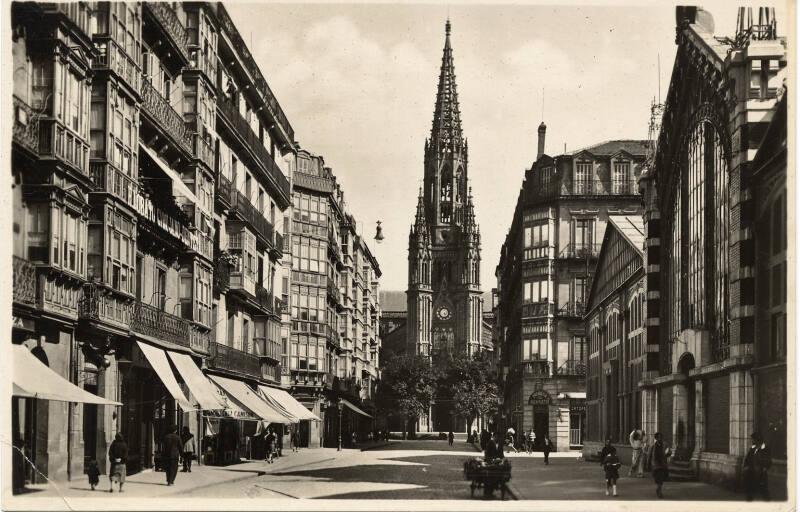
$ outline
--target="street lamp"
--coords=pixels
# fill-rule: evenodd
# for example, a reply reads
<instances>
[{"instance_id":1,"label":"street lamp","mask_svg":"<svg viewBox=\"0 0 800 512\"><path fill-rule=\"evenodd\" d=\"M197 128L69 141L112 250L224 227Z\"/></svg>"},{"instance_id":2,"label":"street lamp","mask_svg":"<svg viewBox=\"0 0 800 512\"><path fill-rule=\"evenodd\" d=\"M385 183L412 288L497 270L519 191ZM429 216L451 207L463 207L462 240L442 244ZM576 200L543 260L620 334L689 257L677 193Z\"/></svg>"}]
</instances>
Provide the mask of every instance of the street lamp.
<instances>
[{"instance_id":1,"label":"street lamp","mask_svg":"<svg viewBox=\"0 0 800 512\"><path fill-rule=\"evenodd\" d=\"M337 403L338 413L338 446L337 451L341 451L342 445L341 425L342 419L343 404L340 398Z\"/></svg>"}]
</instances>

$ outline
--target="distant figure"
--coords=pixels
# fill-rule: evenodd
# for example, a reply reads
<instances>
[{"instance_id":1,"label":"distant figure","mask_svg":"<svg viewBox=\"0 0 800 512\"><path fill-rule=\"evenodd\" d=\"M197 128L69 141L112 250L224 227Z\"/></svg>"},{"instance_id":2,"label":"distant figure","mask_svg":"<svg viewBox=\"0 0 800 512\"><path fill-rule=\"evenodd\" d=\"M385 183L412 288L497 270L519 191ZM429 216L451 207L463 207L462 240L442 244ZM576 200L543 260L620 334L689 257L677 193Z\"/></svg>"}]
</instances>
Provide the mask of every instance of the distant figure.
<instances>
[{"instance_id":1,"label":"distant figure","mask_svg":"<svg viewBox=\"0 0 800 512\"><path fill-rule=\"evenodd\" d=\"M611 444L611 439L609 438L610 439L606 439L605 444L602 449L600 453L600 465L602 466L604 463L605 457L609 454L612 447Z\"/></svg>"},{"instance_id":2,"label":"distant figure","mask_svg":"<svg viewBox=\"0 0 800 512\"><path fill-rule=\"evenodd\" d=\"M92 459L87 464L86 471L90 486L92 491L94 491L96 486L99 484L99 477L100 473L98 463L96 460Z\"/></svg>"},{"instance_id":3,"label":"distant figure","mask_svg":"<svg viewBox=\"0 0 800 512\"><path fill-rule=\"evenodd\" d=\"M529 455L532 455L533 450L535 445L536 435L533 429L531 429L528 434L527 451Z\"/></svg>"},{"instance_id":4,"label":"distant figure","mask_svg":"<svg viewBox=\"0 0 800 512\"><path fill-rule=\"evenodd\" d=\"M487 444L491 438L491 436L487 430L483 429L482 430L480 437L480 448L481 450L485 450Z\"/></svg>"},{"instance_id":5,"label":"distant figure","mask_svg":"<svg viewBox=\"0 0 800 512\"><path fill-rule=\"evenodd\" d=\"M629 472L629 476L635 476L639 478L643 478L643 466L644 460L642 455L643 453L643 433L640 429L636 428L629 434L629 442L632 450L631 465Z\"/></svg>"},{"instance_id":6,"label":"distant figure","mask_svg":"<svg viewBox=\"0 0 800 512\"><path fill-rule=\"evenodd\" d=\"M544 461L546 465L549 465L549 455L552 450L552 444L547 433L543 437L542 443L544 456Z\"/></svg>"},{"instance_id":7,"label":"distant figure","mask_svg":"<svg viewBox=\"0 0 800 512\"><path fill-rule=\"evenodd\" d=\"M486 446L484 452L484 456L485 460L490 461L496 459L500 459L504 458L504 451L499 437L496 433L492 433L486 443Z\"/></svg>"},{"instance_id":8,"label":"distant figure","mask_svg":"<svg viewBox=\"0 0 800 512\"><path fill-rule=\"evenodd\" d=\"M183 472L191 472L191 468L192 460L196 451L196 444L194 436L190 431L188 426L184 426L182 431L181 438L182 444Z\"/></svg>"},{"instance_id":9,"label":"distant figure","mask_svg":"<svg viewBox=\"0 0 800 512\"><path fill-rule=\"evenodd\" d=\"M298 452L299 450L299 435L296 428L291 430L290 440L292 447L293 452Z\"/></svg>"},{"instance_id":10,"label":"distant figure","mask_svg":"<svg viewBox=\"0 0 800 512\"><path fill-rule=\"evenodd\" d=\"M608 496L610 491L613 491L613 496L617 496L617 491L616 484L619 477L619 469L621 463L616 453L616 447L611 446L603 461L603 465L606 481L606 496Z\"/></svg>"},{"instance_id":11,"label":"distant figure","mask_svg":"<svg viewBox=\"0 0 800 512\"><path fill-rule=\"evenodd\" d=\"M448 445L452 447L454 443L454 435L453 431L449 431L448 436Z\"/></svg>"},{"instance_id":12,"label":"distant figure","mask_svg":"<svg viewBox=\"0 0 800 512\"><path fill-rule=\"evenodd\" d=\"M266 447L266 461L271 464L273 461L276 449L276 443L277 437L270 426L265 437Z\"/></svg>"},{"instance_id":13,"label":"distant figure","mask_svg":"<svg viewBox=\"0 0 800 512\"><path fill-rule=\"evenodd\" d=\"M506 437L505 441L516 454L518 452L517 448L514 445L514 436L516 432L513 428L514 427L509 427L506 433Z\"/></svg>"},{"instance_id":14,"label":"distant figure","mask_svg":"<svg viewBox=\"0 0 800 512\"><path fill-rule=\"evenodd\" d=\"M671 453L669 449L665 449L661 434L657 432L654 436L655 441L652 447L650 457L653 477L656 484L656 494L658 498L663 499L662 487L668 476L668 459Z\"/></svg>"},{"instance_id":15,"label":"distant figure","mask_svg":"<svg viewBox=\"0 0 800 512\"><path fill-rule=\"evenodd\" d=\"M751 436L752 444L747 453L743 461L742 470L742 477L746 493L747 501L752 501L756 493L759 493L766 502L770 500L768 485L768 471L771 466L771 451L758 432L754 432Z\"/></svg>"},{"instance_id":16,"label":"distant figure","mask_svg":"<svg viewBox=\"0 0 800 512\"><path fill-rule=\"evenodd\" d=\"M353 432L351 436L352 445L355 447L357 443L357 436L356 432Z\"/></svg>"},{"instance_id":17,"label":"distant figure","mask_svg":"<svg viewBox=\"0 0 800 512\"><path fill-rule=\"evenodd\" d=\"M176 426L171 426L168 433L163 440L162 457L166 474L167 484L170 486L174 484L178 469L179 460L182 450L183 443L178 435Z\"/></svg>"},{"instance_id":18,"label":"distant figure","mask_svg":"<svg viewBox=\"0 0 800 512\"><path fill-rule=\"evenodd\" d=\"M110 486L109 492L113 492L113 485L115 482L119 484L119 492L122 492L122 487L125 481L126 473L126 465L128 453L128 447L121 433L117 433L114 440L110 445L108 454L110 466L109 472Z\"/></svg>"}]
</instances>

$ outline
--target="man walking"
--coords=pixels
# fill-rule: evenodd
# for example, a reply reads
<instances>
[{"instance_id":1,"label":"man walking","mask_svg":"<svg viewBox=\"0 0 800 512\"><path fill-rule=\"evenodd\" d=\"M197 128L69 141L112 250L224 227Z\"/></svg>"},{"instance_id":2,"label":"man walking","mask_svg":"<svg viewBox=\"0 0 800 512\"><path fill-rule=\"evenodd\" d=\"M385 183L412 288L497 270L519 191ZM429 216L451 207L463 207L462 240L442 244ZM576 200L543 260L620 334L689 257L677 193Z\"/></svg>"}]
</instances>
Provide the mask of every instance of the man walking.
<instances>
[{"instance_id":1,"label":"man walking","mask_svg":"<svg viewBox=\"0 0 800 512\"><path fill-rule=\"evenodd\" d=\"M771 466L771 452L759 433L756 432L751 435L752 444L743 461L742 472L747 501L752 501L755 494L759 493L766 502L770 500L768 485L768 470Z\"/></svg>"},{"instance_id":2,"label":"man walking","mask_svg":"<svg viewBox=\"0 0 800 512\"><path fill-rule=\"evenodd\" d=\"M671 450L664 447L661 434L658 432L654 434L655 441L651 450L651 464L653 477L656 484L656 494L658 498L663 499L662 489L663 483L667 480L669 475L668 466L668 459L671 454Z\"/></svg>"},{"instance_id":3,"label":"man walking","mask_svg":"<svg viewBox=\"0 0 800 512\"><path fill-rule=\"evenodd\" d=\"M629 472L629 476L635 476L639 478L643 478L643 459L642 455L643 451L643 433L640 429L636 428L629 434L629 440L632 451L631 466Z\"/></svg>"},{"instance_id":4,"label":"man walking","mask_svg":"<svg viewBox=\"0 0 800 512\"><path fill-rule=\"evenodd\" d=\"M196 449L195 439L188 426L184 426L181 437L182 444L183 472L191 472L191 465Z\"/></svg>"},{"instance_id":5,"label":"man walking","mask_svg":"<svg viewBox=\"0 0 800 512\"><path fill-rule=\"evenodd\" d=\"M527 451L529 455L532 455L536 438L536 435L533 429L531 429L528 434L528 436Z\"/></svg>"},{"instance_id":6,"label":"man walking","mask_svg":"<svg viewBox=\"0 0 800 512\"><path fill-rule=\"evenodd\" d=\"M452 447L454 443L454 433L451 431L449 431L448 436L448 443L450 447Z\"/></svg>"},{"instance_id":7,"label":"man walking","mask_svg":"<svg viewBox=\"0 0 800 512\"><path fill-rule=\"evenodd\" d=\"M173 426L169 428L169 433L164 437L162 455L164 462L164 466L166 474L167 485L173 485L177 474L180 455L181 455L183 443L177 433L177 427Z\"/></svg>"}]
</instances>

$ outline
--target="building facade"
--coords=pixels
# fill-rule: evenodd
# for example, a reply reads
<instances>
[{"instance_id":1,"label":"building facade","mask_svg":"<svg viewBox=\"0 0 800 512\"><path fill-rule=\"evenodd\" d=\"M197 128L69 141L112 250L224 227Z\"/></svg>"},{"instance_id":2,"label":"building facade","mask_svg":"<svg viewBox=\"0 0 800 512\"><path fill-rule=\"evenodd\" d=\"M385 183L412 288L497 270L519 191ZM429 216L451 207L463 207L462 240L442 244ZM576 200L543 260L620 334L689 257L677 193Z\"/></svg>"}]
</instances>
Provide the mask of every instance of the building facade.
<instances>
[{"instance_id":1,"label":"building facade","mask_svg":"<svg viewBox=\"0 0 800 512\"><path fill-rule=\"evenodd\" d=\"M547 434L559 452L580 447L584 441L586 411L585 362L588 349L583 321L588 293L598 256L600 239L610 215L638 215L643 210L636 183L646 154L646 141L632 140L610 141L552 158L544 153L546 128L543 122L538 129L538 149L536 161L526 173L510 229L501 250L500 261L496 270L498 303L497 308L498 339L504 375L504 399L500 422L503 426L513 426L517 432L535 430L538 440Z\"/></svg>"},{"instance_id":2,"label":"building facade","mask_svg":"<svg viewBox=\"0 0 800 512\"><path fill-rule=\"evenodd\" d=\"M611 215L608 219L599 254L594 277L587 300L585 327L588 344L586 355L586 422L583 450L585 458L595 457L609 438L622 454L627 448L629 434L636 428L641 428L641 392L638 387L645 365L646 354L645 349L644 309L646 298L644 271L644 227L641 215L633 216Z\"/></svg>"},{"instance_id":3,"label":"building facade","mask_svg":"<svg viewBox=\"0 0 800 512\"><path fill-rule=\"evenodd\" d=\"M758 23L749 22L744 9L740 10L738 31L734 39L715 37L712 15L696 6L676 9L678 48L653 165L644 178L645 199L647 294L647 365L642 387L644 429L661 432L667 445L673 445L676 459L689 464L701 480L731 484L737 482L741 461L750 446L750 434L759 428L772 447L773 473L785 475L786 445L786 330L785 218L782 180L786 163L779 127L766 139L784 90L781 82L786 62L786 40L777 36L773 11L761 9Z\"/></svg>"},{"instance_id":4,"label":"building facade","mask_svg":"<svg viewBox=\"0 0 800 512\"><path fill-rule=\"evenodd\" d=\"M451 26L448 20L431 135L425 142L424 157L424 184L419 195L416 216L409 235L407 308L408 318L407 343L417 353L434 359L439 355L461 352L471 354L480 351L482 331L482 300L480 288L480 231L475 219L471 190L468 186L468 146L462 131L450 34ZM419 419L419 431L453 429L451 409L443 402L433 408L431 416ZM455 427L459 432L466 428L466 422L458 421Z\"/></svg>"},{"instance_id":5,"label":"building facade","mask_svg":"<svg viewBox=\"0 0 800 512\"><path fill-rule=\"evenodd\" d=\"M259 406L260 416L243 408L220 386L218 399L201 396L191 376L223 378L240 382L257 394L257 386L280 385L282 290L282 214L291 203L288 175L294 154L294 132L223 5L206 3L16 3L12 7L14 81L12 162L14 223L14 342L24 345L56 374L92 393L122 403L116 407L22 398L13 398L14 434L43 476L56 481L82 476L85 460L96 459L105 472L107 447L117 432L124 433L130 449L128 472L159 466L160 441L170 425L188 426L201 442L206 463L252 455L252 435L264 418L288 420ZM38 481L43 477L32 471L27 480Z\"/></svg>"}]
</instances>

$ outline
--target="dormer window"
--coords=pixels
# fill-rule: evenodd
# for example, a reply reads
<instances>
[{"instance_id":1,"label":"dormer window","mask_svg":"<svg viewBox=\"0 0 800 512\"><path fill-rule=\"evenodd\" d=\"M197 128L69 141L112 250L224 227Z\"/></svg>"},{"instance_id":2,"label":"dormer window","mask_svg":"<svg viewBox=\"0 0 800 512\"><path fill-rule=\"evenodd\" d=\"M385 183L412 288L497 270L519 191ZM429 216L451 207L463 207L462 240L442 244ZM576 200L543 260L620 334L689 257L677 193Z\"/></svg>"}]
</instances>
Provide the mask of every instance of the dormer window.
<instances>
[{"instance_id":1,"label":"dormer window","mask_svg":"<svg viewBox=\"0 0 800 512\"><path fill-rule=\"evenodd\" d=\"M577 162L575 167L574 186L574 193L579 194L587 194L591 192L592 168L592 162Z\"/></svg>"},{"instance_id":2,"label":"dormer window","mask_svg":"<svg viewBox=\"0 0 800 512\"><path fill-rule=\"evenodd\" d=\"M612 184L612 194L629 194L633 192L630 177L630 162L626 161L615 161L613 165Z\"/></svg>"}]
</instances>

